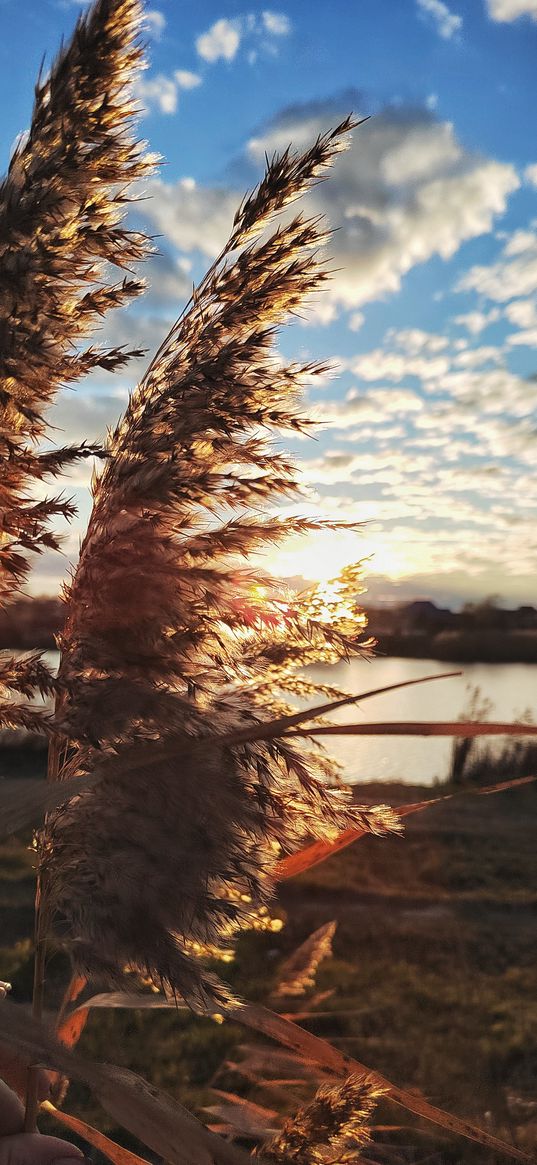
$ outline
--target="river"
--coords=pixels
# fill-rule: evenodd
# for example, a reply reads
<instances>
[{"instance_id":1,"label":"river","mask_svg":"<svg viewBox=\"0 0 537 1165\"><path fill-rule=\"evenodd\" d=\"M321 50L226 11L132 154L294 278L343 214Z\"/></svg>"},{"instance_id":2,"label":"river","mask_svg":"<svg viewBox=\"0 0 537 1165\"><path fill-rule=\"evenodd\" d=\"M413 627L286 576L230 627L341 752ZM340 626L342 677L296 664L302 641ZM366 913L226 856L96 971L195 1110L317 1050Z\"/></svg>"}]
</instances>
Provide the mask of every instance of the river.
<instances>
[{"instance_id":1,"label":"river","mask_svg":"<svg viewBox=\"0 0 537 1165\"><path fill-rule=\"evenodd\" d=\"M373 697L358 707L352 706L336 711L330 718L335 722L378 722L394 720L454 720L467 713L472 691L478 687L480 701L489 700L491 706L485 718L515 722L530 711L537 712L537 665L515 664L465 664L460 666L462 676L419 685ZM342 762L346 776L351 781L400 781L427 785L446 778L449 772L452 742L449 738L391 737L329 737L330 752ZM328 668L311 668L308 672L312 677L340 685L347 691L357 693L414 678L457 670L457 666L432 660L376 657L372 660L357 659ZM491 737L491 747L501 748L505 739Z\"/></svg>"},{"instance_id":2,"label":"river","mask_svg":"<svg viewBox=\"0 0 537 1165\"><path fill-rule=\"evenodd\" d=\"M353 705L337 711L329 718L335 722L381 722L385 720L456 720L467 711L472 691L478 687L481 701L488 700L491 706L486 718L508 721L518 720L530 711L537 712L537 665L517 664L465 664L460 666L461 676L391 692L368 699L360 706ZM445 779L449 772L452 742L449 738L391 737L335 737L327 741L330 752L342 762L348 781L402 781L408 783L429 784ZM376 657L371 660L359 659L329 667L308 668L310 677L340 686L347 691L357 693L410 679L457 670L457 665L432 660ZM57 652L46 652L46 658L54 667L57 662ZM491 747L502 748L502 737L491 739Z\"/></svg>"}]
</instances>

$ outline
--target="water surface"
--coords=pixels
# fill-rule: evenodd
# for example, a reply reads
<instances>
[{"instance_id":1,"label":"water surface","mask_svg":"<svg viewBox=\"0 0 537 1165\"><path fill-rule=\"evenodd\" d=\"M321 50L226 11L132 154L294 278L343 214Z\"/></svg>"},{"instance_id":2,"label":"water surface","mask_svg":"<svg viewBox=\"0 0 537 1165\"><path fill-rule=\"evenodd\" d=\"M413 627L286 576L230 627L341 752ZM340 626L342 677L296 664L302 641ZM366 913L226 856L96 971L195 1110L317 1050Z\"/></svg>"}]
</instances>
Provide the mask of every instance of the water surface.
<instances>
[{"instance_id":1,"label":"water surface","mask_svg":"<svg viewBox=\"0 0 537 1165\"><path fill-rule=\"evenodd\" d=\"M431 660L378 657L370 661L359 659L329 667L309 668L308 673L314 678L339 685L350 692L359 692L423 676L458 670L463 673L460 677L436 681L373 697L357 707L353 705L337 711L329 718L338 723L377 722L392 720L455 720L468 710L471 691L479 687L481 700L490 700L492 707L485 719L515 721L532 711L537 720L537 665L517 664L465 664L459 666ZM328 742L331 752L344 764L345 774L350 781L398 780L410 783L431 784L438 779L445 779L449 772L452 742L449 738L375 737L331 737ZM505 742L504 737L491 738L491 746L498 750Z\"/></svg>"}]
</instances>

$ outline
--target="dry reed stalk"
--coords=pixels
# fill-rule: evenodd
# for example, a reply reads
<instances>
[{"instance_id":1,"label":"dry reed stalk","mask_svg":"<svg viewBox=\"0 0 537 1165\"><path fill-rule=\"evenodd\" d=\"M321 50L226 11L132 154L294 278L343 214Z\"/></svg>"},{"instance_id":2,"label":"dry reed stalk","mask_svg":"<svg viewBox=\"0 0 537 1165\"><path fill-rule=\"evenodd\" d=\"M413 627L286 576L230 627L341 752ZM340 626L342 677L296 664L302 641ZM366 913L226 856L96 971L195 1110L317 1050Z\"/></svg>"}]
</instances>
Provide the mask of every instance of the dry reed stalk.
<instances>
[{"instance_id":1,"label":"dry reed stalk","mask_svg":"<svg viewBox=\"0 0 537 1165\"><path fill-rule=\"evenodd\" d=\"M0 500L2 515L0 538L0 601L7 602L28 575L30 553L59 547L58 537L50 525L58 516L69 519L75 514L73 504L62 496L42 497L43 482L66 471L77 460L94 456L101 448L88 443L45 451L39 444L48 436L44 413L57 391L97 367L118 368L133 354L119 349L81 348L81 343L110 308L123 305L144 289L141 280L127 276L118 281L113 269L123 271L152 250L148 238L124 228L123 221L130 183L151 173L155 161L133 137L131 83L143 62L138 33L143 13L138 0L100 0L79 20L71 41L63 48L47 75L38 79L30 129L17 143L0 190ZM32 656L15 664L8 658L0 660L0 687L9 695L55 694L56 685L44 663ZM0 706L0 723L23 725L30 730L52 731L49 721L24 705L12 707Z\"/></svg>"},{"instance_id":2,"label":"dry reed stalk","mask_svg":"<svg viewBox=\"0 0 537 1165\"><path fill-rule=\"evenodd\" d=\"M65 920L76 969L111 985L121 986L125 966L134 967L200 1009L219 1007L229 998L225 988L206 973L197 956L227 946L236 928L253 923L273 892L273 873L277 857L311 836L329 838L358 820L379 833L396 825L391 813L354 810L347 792L323 782L337 770L321 750L296 748L260 714L293 712L280 693L304 695L315 689L297 673L307 662L336 660L365 649L364 618L358 606L360 567L347 567L326 593L314 588L303 596L285 596L258 574L240 568L237 559L290 534L324 527L323 521L278 518L273 511L279 497L298 491L294 466L271 442L272 433L307 425L299 410L301 382L325 367L282 365L274 352L275 329L306 295L322 286L327 271L316 253L327 233L320 223L298 215L271 228L272 217L319 178L333 155L343 148L352 122L348 119L302 154L271 159L264 180L237 212L230 239L158 353L107 444L105 466L94 486L94 506L76 573L68 592L59 681L64 696L56 724L73 750L63 775L100 770L96 785L54 817L48 830L44 865L55 907Z\"/></svg>"}]
</instances>

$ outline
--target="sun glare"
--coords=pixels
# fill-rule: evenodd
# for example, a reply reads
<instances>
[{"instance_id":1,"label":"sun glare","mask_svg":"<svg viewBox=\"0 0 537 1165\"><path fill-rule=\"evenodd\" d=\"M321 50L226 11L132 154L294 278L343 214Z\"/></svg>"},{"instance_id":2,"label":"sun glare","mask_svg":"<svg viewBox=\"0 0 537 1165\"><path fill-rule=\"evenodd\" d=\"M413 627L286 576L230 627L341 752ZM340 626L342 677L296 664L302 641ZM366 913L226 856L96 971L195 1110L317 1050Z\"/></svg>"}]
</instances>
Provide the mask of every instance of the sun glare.
<instances>
[{"instance_id":1,"label":"sun glare","mask_svg":"<svg viewBox=\"0 0 537 1165\"><path fill-rule=\"evenodd\" d=\"M324 582L334 578L347 564L364 560L364 575L366 584L368 574L381 574L390 579L397 579L403 576L412 566L409 554L402 545L389 545L379 536L369 535L365 536L349 531L327 531L308 538L290 540L281 550L275 551L265 565L275 576L283 578L297 576L316 582Z\"/></svg>"}]
</instances>

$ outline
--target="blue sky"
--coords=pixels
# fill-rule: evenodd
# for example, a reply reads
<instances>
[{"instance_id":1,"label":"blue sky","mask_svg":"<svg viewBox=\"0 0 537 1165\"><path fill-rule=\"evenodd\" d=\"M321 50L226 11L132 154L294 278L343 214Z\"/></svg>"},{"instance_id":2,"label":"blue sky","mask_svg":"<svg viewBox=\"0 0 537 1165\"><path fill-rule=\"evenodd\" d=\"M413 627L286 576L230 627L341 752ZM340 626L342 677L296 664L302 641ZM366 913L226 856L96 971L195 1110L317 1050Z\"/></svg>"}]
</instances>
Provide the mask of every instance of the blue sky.
<instances>
[{"instance_id":1,"label":"blue sky","mask_svg":"<svg viewBox=\"0 0 537 1165\"><path fill-rule=\"evenodd\" d=\"M510 604L537 601L537 482L534 470L537 426L537 149L533 127L537 93L537 0L376 0L333 0L331 6L297 0L268 7L252 4L158 0L146 16L150 62L136 93L145 110L141 132L167 160L137 213L148 230L159 233L162 255L149 265L150 292L129 313L106 324L103 339L134 340L153 350L223 241L242 193L260 177L264 154L293 143L300 148L351 110L371 119L354 132L351 150L338 159L331 178L308 197L311 211L323 211L338 230L329 247L337 271L327 291L280 336L285 356L336 358L339 374L310 392L311 409L327 423L316 442L300 440L294 448L310 496L300 508L366 522L363 533L290 544L266 563L274 572L311 578L332 574L344 562L367 555L370 598L425 596L454 603L495 592ZM33 85L44 52L51 56L85 5L64 0L0 0L0 140L5 163L17 134L29 124ZM121 377L93 379L55 405L54 421L69 439L98 437L115 420L142 367L131 366ZM90 501L86 468L67 484L80 506L81 520L66 537L66 558L44 559L35 570L34 590L53 590L75 553Z\"/></svg>"}]
</instances>

